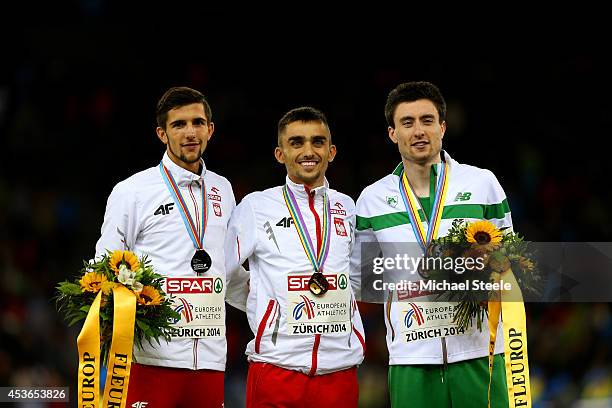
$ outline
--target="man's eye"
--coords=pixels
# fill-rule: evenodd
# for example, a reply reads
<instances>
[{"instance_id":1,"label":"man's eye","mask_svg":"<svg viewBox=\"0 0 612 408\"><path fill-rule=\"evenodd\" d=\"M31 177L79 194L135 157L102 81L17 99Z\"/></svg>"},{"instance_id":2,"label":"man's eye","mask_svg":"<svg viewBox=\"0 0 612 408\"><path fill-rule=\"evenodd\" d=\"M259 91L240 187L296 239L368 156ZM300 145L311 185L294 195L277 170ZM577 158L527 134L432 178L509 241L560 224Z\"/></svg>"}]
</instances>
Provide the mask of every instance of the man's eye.
<instances>
[{"instance_id":1,"label":"man's eye","mask_svg":"<svg viewBox=\"0 0 612 408\"><path fill-rule=\"evenodd\" d=\"M412 126L412 122L404 122L403 125L405 127L410 127Z\"/></svg>"}]
</instances>

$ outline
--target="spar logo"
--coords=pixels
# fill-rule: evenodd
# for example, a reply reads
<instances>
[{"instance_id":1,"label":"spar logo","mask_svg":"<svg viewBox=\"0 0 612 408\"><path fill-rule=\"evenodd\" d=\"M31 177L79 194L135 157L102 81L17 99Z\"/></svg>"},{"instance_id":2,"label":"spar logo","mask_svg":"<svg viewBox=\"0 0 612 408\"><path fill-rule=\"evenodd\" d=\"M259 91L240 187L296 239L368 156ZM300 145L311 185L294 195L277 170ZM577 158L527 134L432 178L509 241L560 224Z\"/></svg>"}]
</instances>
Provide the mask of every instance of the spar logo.
<instances>
[{"instance_id":1,"label":"spar logo","mask_svg":"<svg viewBox=\"0 0 612 408\"><path fill-rule=\"evenodd\" d=\"M301 318L305 313L308 320L312 319L315 315L314 310L315 302L304 295L300 295L302 301L295 306L293 310L293 316L296 321L301 319Z\"/></svg>"},{"instance_id":2,"label":"spar logo","mask_svg":"<svg viewBox=\"0 0 612 408\"><path fill-rule=\"evenodd\" d=\"M177 314L178 313L183 316L183 317L187 323L191 322L193 319L193 305L184 298L177 298L180 303L174 310ZM179 319L170 319L170 323L174 324L181 320Z\"/></svg>"},{"instance_id":3,"label":"spar logo","mask_svg":"<svg viewBox=\"0 0 612 408\"><path fill-rule=\"evenodd\" d=\"M407 329L412 326L414 320L416 320L417 325L420 326L424 324L424 319L422 313L422 308L420 308L414 303L409 303L410 307L408 311L403 312L407 312L404 319L404 323Z\"/></svg>"},{"instance_id":4,"label":"spar logo","mask_svg":"<svg viewBox=\"0 0 612 408\"><path fill-rule=\"evenodd\" d=\"M213 292L213 278L206 277L202 278L166 278L167 289L167 293L174 294L190 294L201 293L208 294ZM222 282L216 282L215 282L216 290L220 283L222 289ZM220 277L216 279L220 281Z\"/></svg>"},{"instance_id":5,"label":"spar logo","mask_svg":"<svg viewBox=\"0 0 612 408\"><path fill-rule=\"evenodd\" d=\"M291 275L287 277L288 291L309 291L308 285L311 275ZM327 280L329 284L328 290L337 290L338 286L342 289L345 289L347 285L347 278L345 274L335 275L337 274L324 274L324 276Z\"/></svg>"}]
</instances>

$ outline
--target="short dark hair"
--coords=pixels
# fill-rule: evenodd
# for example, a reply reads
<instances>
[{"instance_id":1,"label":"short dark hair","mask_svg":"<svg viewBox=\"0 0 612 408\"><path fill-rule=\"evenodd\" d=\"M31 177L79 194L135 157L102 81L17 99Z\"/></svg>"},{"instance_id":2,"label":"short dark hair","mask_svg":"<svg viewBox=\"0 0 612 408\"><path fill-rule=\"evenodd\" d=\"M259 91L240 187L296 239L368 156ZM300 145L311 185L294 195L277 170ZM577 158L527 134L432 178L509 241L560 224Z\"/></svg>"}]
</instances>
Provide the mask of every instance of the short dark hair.
<instances>
[{"instance_id":1,"label":"short dark hair","mask_svg":"<svg viewBox=\"0 0 612 408\"><path fill-rule=\"evenodd\" d=\"M326 117L323 112L315 108L307 106L303 106L291 110L284 114L279 121L278 124L277 142L280 147L281 143L281 135L288 125L291 123L299 121L304 122L320 122L326 126L329 130L329 126Z\"/></svg>"},{"instance_id":2,"label":"short dark hair","mask_svg":"<svg viewBox=\"0 0 612 408\"><path fill-rule=\"evenodd\" d=\"M409 82L400 84L394 89L388 95L385 107L385 116L388 124L391 128L395 127L393 119L396 108L400 103L407 102L413 102L417 100L424 99L430 100L434 105L438 111L440 124L444 121L446 116L446 103L438 87L429 82L421 81L417 82Z\"/></svg>"},{"instance_id":3,"label":"short dark hair","mask_svg":"<svg viewBox=\"0 0 612 408\"><path fill-rule=\"evenodd\" d=\"M203 94L198 91L188 87L172 87L165 92L157 103L156 116L157 125L165 130L169 111L173 109L188 105L195 103L199 103L203 104L205 114L208 121L212 121L212 112L209 104Z\"/></svg>"}]
</instances>

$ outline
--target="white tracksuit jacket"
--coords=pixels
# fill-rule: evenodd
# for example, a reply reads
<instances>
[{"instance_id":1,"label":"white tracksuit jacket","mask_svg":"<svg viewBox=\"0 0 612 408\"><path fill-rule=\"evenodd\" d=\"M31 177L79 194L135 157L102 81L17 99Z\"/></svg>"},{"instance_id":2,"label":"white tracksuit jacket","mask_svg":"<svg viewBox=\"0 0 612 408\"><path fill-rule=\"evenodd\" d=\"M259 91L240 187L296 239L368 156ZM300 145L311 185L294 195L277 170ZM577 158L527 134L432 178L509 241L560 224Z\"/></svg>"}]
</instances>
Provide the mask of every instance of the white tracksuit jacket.
<instances>
[{"instance_id":1,"label":"white tracksuit jacket","mask_svg":"<svg viewBox=\"0 0 612 408\"><path fill-rule=\"evenodd\" d=\"M348 322L343 333L289 334L294 328L288 321L288 317L299 316L300 322L307 321L306 313L301 314L299 308L305 305L288 299L290 289L297 276L309 278L314 270L304 251L284 200L281 186L247 195L235 209L228 227L227 244L227 269L235 277L242 270L244 283L250 276L250 290L247 299L232 299L228 296L227 302L246 311L250 327L255 337L248 345L246 351L249 361L270 363L283 368L299 371L309 375L320 375L359 365L363 360L365 344L361 319L348 277L350 252L353 245L354 217L354 202L350 197L328 188L327 181L324 186L313 189L309 194L303 185L294 184L287 176L286 182L294 194L314 245L317 243L315 211L321 221L323 210L323 195L326 190L330 198L331 216L331 233L329 254L324 267L324 274L334 274L344 280L347 296L348 313L344 317ZM313 303L315 314L321 309L318 298ZM249 272L244 271L240 265L248 258Z\"/></svg>"},{"instance_id":2,"label":"white tracksuit jacket","mask_svg":"<svg viewBox=\"0 0 612 408\"><path fill-rule=\"evenodd\" d=\"M147 254L156 272L169 277L197 277L189 264L196 250L189 237L178 208L164 182L157 165L134 175L116 185L108 199L101 236L96 245L96 258L100 257L106 250L129 249L139 256ZM212 259L212 267L207 273L225 277L224 242L229 218L235 206L235 200L231 186L227 179L207 169L202 161L203 168L201 176L184 169L172 162L166 152L162 160L173 176L193 217L201 211L201 179L205 182L209 200L208 221L203 246ZM197 339L187 338L174 338L169 344L162 340L160 345L153 341L154 347L143 341L143 348L134 347L135 361L142 364L179 368L225 370L226 356L226 337Z\"/></svg>"},{"instance_id":3,"label":"white tracksuit jacket","mask_svg":"<svg viewBox=\"0 0 612 408\"><path fill-rule=\"evenodd\" d=\"M361 252L363 242L383 243L417 242L399 189L399 177L404 166L401 162L392 173L365 188L357 201L356 245L351 257L351 276L354 280L355 292L360 300L360 282L362 261L368 266L369 261L365 260L379 254L370 247L362 260ZM387 302L384 309L390 365L425 364L438 364L449 363L487 356L489 338L487 318L483 323L481 333L477 330L469 334L456 336L406 340L407 336L401 334L408 329L410 307L404 307L394 297L392 302ZM455 219L462 219L466 221L489 220L498 227L512 227L511 215L504 191L491 171L459 163L444 152L446 160L449 164L450 176L443 214L438 233L439 237L445 236ZM503 353L503 337L501 323L498 330L495 353ZM392 247L383 245L383 251ZM427 224L424 220L423 225L427 232ZM421 279L417 274L412 280ZM393 258L394 254L382 254ZM436 302L428 305L436 307Z\"/></svg>"}]
</instances>

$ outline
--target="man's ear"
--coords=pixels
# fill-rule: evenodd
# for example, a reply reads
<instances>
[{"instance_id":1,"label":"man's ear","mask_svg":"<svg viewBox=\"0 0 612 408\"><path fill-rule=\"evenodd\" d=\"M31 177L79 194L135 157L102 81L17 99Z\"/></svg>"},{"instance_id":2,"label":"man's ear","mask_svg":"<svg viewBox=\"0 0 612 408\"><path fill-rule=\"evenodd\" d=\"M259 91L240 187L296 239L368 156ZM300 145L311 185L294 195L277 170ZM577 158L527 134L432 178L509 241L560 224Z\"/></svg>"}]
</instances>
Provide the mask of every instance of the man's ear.
<instances>
[{"instance_id":1,"label":"man's ear","mask_svg":"<svg viewBox=\"0 0 612 408\"><path fill-rule=\"evenodd\" d=\"M280 147L276 147L274 151L274 155L276 159L278 162L283 164L285 163L284 156L284 155L281 148Z\"/></svg>"},{"instance_id":2,"label":"man's ear","mask_svg":"<svg viewBox=\"0 0 612 408\"><path fill-rule=\"evenodd\" d=\"M388 129L388 134L389 138L393 141L393 143L397 144L398 143L398 139L395 135L395 130L393 127L389 126Z\"/></svg>"},{"instance_id":3,"label":"man's ear","mask_svg":"<svg viewBox=\"0 0 612 408\"><path fill-rule=\"evenodd\" d=\"M214 123L212 122L211 121L208 125L209 129L208 141L210 140L213 134L215 129L214 127Z\"/></svg>"},{"instance_id":4,"label":"man's ear","mask_svg":"<svg viewBox=\"0 0 612 408\"><path fill-rule=\"evenodd\" d=\"M166 133L161 127L157 127L156 129L156 133L159 139L166 145L168 144L168 138Z\"/></svg>"},{"instance_id":5,"label":"man's ear","mask_svg":"<svg viewBox=\"0 0 612 408\"><path fill-rule=\"evenodd\" d=\"M328 161L331 162L333 161L337 152L336 146L332 144L330 147L330 152L329 156Z\"/></svg>"},{"instance_id":6,"label":"man's ear","mask_svg":"<svg viewBox=\"0 0 612 408\"><path fill-rule=\"evenodd\" d=\"M444 137L447 126L446 128L446 122L444 121L440 124L442 132L441 133L441 140Z\"/></svg>"}]
</instances>

